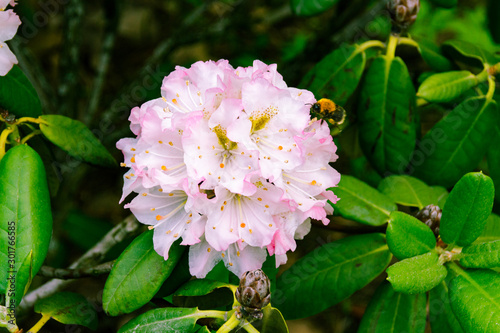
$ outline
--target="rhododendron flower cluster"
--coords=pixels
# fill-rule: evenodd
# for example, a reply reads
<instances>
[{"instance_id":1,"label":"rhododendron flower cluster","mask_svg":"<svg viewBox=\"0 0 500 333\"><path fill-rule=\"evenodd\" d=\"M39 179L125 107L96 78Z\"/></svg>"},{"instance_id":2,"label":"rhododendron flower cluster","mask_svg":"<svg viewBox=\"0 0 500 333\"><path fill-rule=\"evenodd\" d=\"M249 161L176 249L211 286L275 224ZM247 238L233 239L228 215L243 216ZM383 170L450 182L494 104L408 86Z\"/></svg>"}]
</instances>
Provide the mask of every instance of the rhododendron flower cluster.
<instances>
[{"instance_id":1,"label":"rhododendron flower cluster","mask_svg":"<svg viewBox=\"0 0 500 333\"><path fill-rule=\"evenodd\" d=\"M260 268L268 255L276 255L276 266L286 262L286 252L296 248L296 239L300 239L310 231L310 218L328 223L327 215L334 211L328 201L335 203L338 199L328 188L336 186L340 179L339 173L328 164L337 159L336 148L326 123L311 121L309 111L315 99L310 91L288 87L274 65L268 65L256 60L251 67L235 69L225 60L194 63L190 69L179 67L164 79L161 90L162 97L145 103L130 112L131 129L137 137L121 139L116 146L124 152L125 162L121 165L130 168L125 174L122 201L133 191L139 194L127 205L138 220L154 229L154 249L167 260L170 246L180 238L182 245L190 245L189 262L191 275L203 278L221 259L227 268L239 276L246 271Z\"/></svg>"},{"instance_id":2,"label":"rhododendron flower cluster","mask_svg":"<svg viewBox=\"0 0 500 333\"><path fill-rule=\"evenodd\" d=\"M0 76L5 76L9 72L13 65L18 63L17 59L11 51L5 42L13 38L14 37L21 22L19 18L12 9L6 10L7 5L15 6L15 1L11 0L0 0Z\"/></svg>"}]
</instances>

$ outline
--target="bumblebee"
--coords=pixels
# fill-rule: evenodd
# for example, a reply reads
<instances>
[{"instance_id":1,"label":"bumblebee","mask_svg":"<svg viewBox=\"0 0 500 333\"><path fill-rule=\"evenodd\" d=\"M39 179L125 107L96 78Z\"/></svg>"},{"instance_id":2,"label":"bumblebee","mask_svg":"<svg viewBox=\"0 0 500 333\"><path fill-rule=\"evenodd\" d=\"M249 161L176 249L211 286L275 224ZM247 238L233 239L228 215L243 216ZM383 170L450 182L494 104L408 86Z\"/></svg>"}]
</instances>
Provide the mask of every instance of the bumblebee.
<instances>
[{"instance_id":1,"label":"bumblebee","mask_svg":"<svg viewBox=\"0 0 500 333\"><path fill-rule=\"evenodd\" d=\"M338 126L344 123L346 117L346 113L344 109L340 106L335 103L330 99L322 98L312 105L311 110L317 117L322 119L326 121L330 124L334 126Z\"/></svg>"}]
</instances>

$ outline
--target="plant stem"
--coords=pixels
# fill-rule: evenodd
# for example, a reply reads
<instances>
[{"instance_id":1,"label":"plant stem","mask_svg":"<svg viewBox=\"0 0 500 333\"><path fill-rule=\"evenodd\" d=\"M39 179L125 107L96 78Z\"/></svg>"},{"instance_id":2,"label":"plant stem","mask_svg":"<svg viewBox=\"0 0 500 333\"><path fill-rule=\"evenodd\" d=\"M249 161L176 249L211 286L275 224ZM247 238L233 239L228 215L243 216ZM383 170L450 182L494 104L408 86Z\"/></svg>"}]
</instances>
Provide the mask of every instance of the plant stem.
<instances>
[{"instance_id":1,"label":"plant stem","mask_svg":"<svg viewBox=\"0 0 500 333\"><path fill-rule=\"evenodd\" d=\"M199 318L216 318L224 320L227 320L228 313L232 313L232 312L212 310L208 310L206 311L200 311L199 313L203 315L203 316Z\"/></svg>"},{"instance_id":2,"label":"plant stem","mask_svg":"<svg viewBox=\"0 0 500 333\"><path fill-rule=\"evenodd\" d=\"M35 123L40 124L48 124L47 122L43 120L38 118L27 117L23 117L16 120L16 124L21 124L27 122Z\"/></svg>"},{"instance_id":3,"label":"plant stem","mask_svg":"<svg viewBox=\"0 0 500 333\"><path fill-rule=\"evenodd\" d=\"M419 48L419 44L417 42L410 38L404 37L399 37L399 39L398 44L403 45L407 45L412 46L418 49Z\"/></svg>"},{"instance_id":4,"label":"plant stem","mask_svg":"<svg viewBox=\"0 0 500 333\"><path fill-rule=\"evenodd\" d=\"M25 144L27 141L33 137L42 133L40 130L34 130L34 131L30 133L30 134L26 136L21 140L21 144Z\"/></svg>"},{"instance_id":5,"label":"plant stem","mask_svg":"<svg viewBox=\"0 0 500 333\"><path fill-rule=\"evenodd\" d=\"M51 318L52 317L48 314L44 314L40 320L27 332L30 333L37 333Z\"/></svg>"},{"instance_id":6,"label":"plant stem","mask_svg":"<svg viewBox=\"0 0 500 333\"><path fill-rule=\"evenodd\" d=\"M259 333L259 331L250 323L246 321L245 320L245 325L244 323L241 327L247 331L247 332L252 333Z\"/></svg>"},{"instance_id":7,"label":"plant stem","mask_svg":"<svg viewBox=\"0 0 500 333\"><path fill-rule=\"evenodd\" d=\"M5 129L4 129L0 135L0 160L2 159L5 154L5 149L7 138L13 131L14 133L14 127L9 127Z\"/></svg>"},{"instance_id":8,"label":"plant stem","mask_svg":"<svg viewBox=\"0 0 500 333\"><path fill-rule=\"evenodd\" d=\"M392 34L390 34L388 43L386 57L387 55L388 60L392 60L394 58L396 49L398 43L399 37Z\"/></svg>"},{"instance_id":9,"label":"plant stem","mask_svg":"<svg viewBox=\"0 0 500 333\"><path fill-rule=\"evenodd\" d=\"M385 43L382 42L377 40L370 40L366 42L365 42L358 46L357 50L358 54L359 52L363 52L368 49L371 48L375 47L384 48L386 47Z\"/></svg>"},{"instance_id":10,"label":"plant stem","mask_svg":"<svg viewBox=\"0 0 500 333\"><path fill-rule=\"evenodd\" d=\"M233 314L227 322L217 330L217 333L228 333L232 331L233 329L239 325L240 321L236 316L236 312L233 313Z\"/></svg>"},{"instance_id":11,"label":"plant stem","mask_svg":"<svg viewBox=\"0 0 500 333\"><path fill-rule=\"evenodd\" d=\"M72 279L88 277L97 276L109 273L114 265L114 261L110 261L93 267L88 267L77 269L71 269L55 268L48 266L43 266L39 269L38 275L51 278L64 279Z\"/></svg>"},{"instance_id":12,"label":"plant stem","mask_svg":"<svg viewBox=\"0 0 500 333\"><path fill-rule=\"evenodd\" d=\"M495 82L493 77L489 76L488 77L488 83L489 85L487 95L486 93L486 98L488 102L492 100L494 95L495 89Z\"/></svg>"}]
</instances>

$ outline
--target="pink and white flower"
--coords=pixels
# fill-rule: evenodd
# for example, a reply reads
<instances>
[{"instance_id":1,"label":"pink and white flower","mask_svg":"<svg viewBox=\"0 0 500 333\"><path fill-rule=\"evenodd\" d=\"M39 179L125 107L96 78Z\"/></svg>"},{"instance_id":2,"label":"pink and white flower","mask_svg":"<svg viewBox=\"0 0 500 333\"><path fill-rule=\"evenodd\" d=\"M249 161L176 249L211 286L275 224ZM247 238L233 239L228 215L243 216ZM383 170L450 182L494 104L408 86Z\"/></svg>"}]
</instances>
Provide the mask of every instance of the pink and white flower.
<instances>
[{"instance_id":1,"label":"pink and white flower","mask_svg":"<svg viewBox=\"0 0 500 333\"><path fill-rule=\"evenodd\" d=\"M166 259L171 245L178 239L182 239L181 245L190 245L189 259L191 274L200 278L205 276L218 261L223 261L228 269L239 276L245 271L260 268L268 255L275 255L277 266L286 262L286 253L296 249L296 239L301 239L310 231L310 218L329 223L327 216L333 212L332 204L338 200L330 189L338 184L341 175L328 164L337 160L336 149L326 123L311 120L309 113L311 104L316 100L310 91L288 87L274 65L267 65L257 60L249 67L235 69L225 60L194 63L190 68L178 67L164 79L161 91L162 97L145 103L130 112L131 129L137 138L123 138L116 144L123 152L125 160L121 165L130 169L125 173L122 201L132 192L139 193L127 206L138 220L154 229L154 246L156 251Z\"/></svg>"},{"instance_id":2,"label":"pink and white flower","mask_svg":"<svg viewBox=\"0 0 500 333\"><path fill-rule=\"evenodd\" d=\"M12 69L13 65L18 63L17 59L8 46L5 42L13 38L16 34L17 30L21 23L21 21L12 9L6 9L7 5L15 6L15 1L11 0L0 0L0 76L4 76Z\"/></svg>"}]
</instances>

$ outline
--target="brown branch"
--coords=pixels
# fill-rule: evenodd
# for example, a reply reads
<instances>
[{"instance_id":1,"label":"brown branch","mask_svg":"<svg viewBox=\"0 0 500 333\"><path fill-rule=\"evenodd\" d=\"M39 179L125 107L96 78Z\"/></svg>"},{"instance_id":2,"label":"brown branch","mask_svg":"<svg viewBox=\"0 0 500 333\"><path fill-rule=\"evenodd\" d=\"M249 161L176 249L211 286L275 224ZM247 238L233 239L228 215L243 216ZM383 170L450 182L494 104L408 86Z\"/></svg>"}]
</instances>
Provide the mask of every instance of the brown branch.
<instances>
[{"instance_id":1,"label":"brown branch","mask_svg":"<svg viewBox=\"0 0 500 333\"><path fill-rule=\"evenodd\" d=\"M109 231L97 244L71 265L68 268L73 269L84 267L90 267L95 265L102 261L107 252L113 247L128 237L138 233L140 224L137 221L134 216L130 215L122 222ZM23 299L19 307L19 313L24 312L33 307L38 300L54 294L67 286L75 280L68 280L52 279L43 285L27 294Z\"/></svg>"},{"instance_id":2,"label":"brown branch","mask_svg":"<svg viewBox=\"0 0 500 333\"><path fill-rule=\"evenodd\" d=\"M61 279L72 279L88 277L97 276L109 273L114 265L114 261L110 261L93 267L80 268L76 269L70 269L56 268L48 266L42 266L39 271L37 275L45 277Z\"/></svg>"}]
</instances>

